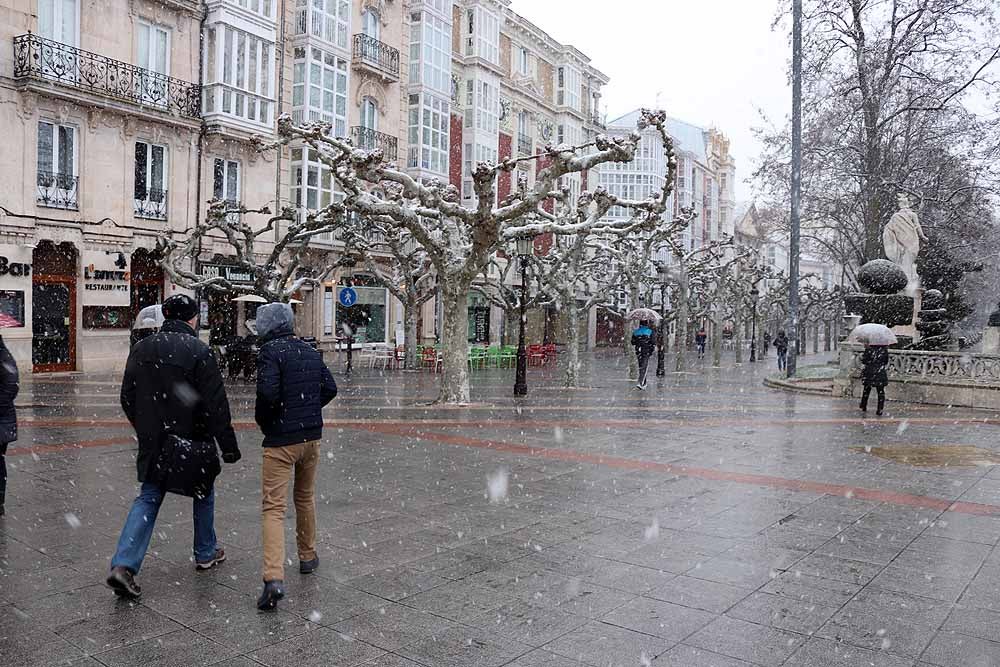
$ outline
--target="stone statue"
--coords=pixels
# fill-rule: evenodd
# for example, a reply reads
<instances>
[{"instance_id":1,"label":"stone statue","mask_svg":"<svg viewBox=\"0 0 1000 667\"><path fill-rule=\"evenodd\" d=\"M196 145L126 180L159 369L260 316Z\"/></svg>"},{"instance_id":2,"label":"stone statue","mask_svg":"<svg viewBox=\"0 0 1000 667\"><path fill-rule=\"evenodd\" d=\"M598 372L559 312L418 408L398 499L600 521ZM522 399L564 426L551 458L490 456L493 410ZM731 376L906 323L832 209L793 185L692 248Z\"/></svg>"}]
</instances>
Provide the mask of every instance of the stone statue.
<instances>
[{"instance_id":1,"label":"stone statue","mask_svg":"<svg viewBox=\"0 0 1000 667\"><path fill-rule=\"evenodd\" d=\"M921 240L927 241L921 226L916 212L911 209L909 197L906 193L901 193L897 196L899 209L890 219L883 232L883 243L886 256L889 260L899 265L906 274L908 281L907 289L912 290L917 287L919 279L916 270L916 261L918 254Z\"/></svg>"}]
</instances>

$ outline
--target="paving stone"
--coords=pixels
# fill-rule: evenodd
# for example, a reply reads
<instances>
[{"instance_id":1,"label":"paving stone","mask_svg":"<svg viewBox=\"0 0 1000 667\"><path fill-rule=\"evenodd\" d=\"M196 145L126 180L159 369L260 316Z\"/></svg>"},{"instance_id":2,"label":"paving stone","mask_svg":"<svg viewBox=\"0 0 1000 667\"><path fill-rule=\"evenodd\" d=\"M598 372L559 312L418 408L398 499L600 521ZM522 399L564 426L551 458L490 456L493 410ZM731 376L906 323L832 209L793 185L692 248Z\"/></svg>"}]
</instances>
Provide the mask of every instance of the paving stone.
<instances>
[{"instance_id":1,"label":"paving stone","mask_svg":"<svg viewBox=\"0 0 1000 667\"><path fill-rule=\"evenodd\" d=\"M960 665L964 667L986 667L1000 664L1000 643L961 634L951 631L942 631L936 635L921 657L924 662L945 667Z\"/></svg>"},{"instance_id":2,"label":"paving stone","mask_svg":"<svg viewBox=\"0 0 1000 667\"><path fill-rule=\"evenodd\" d=\"M650 664L654 667L745 667L751 665L748 662L684 644L678 644L660 656Z\"/></svg>"},{"instance_id":3,"label":"paving stone","mask_svg":"<svg viewBox=\"0 0 1000 667\"><path fill-rule=\"evenodd\" d=\"M382 606L331 626L337 631L355 640L363 641L387 651L396 651L402 647L419 642L427 637L455 626L455 624L445 619L395 603L387 602Z\"/></svg>"},{"instance_id":4,"label":"paving stone","mask_svg":"<svg viewBox=\"0 0 1000 667\"><path fill-rule=\"evenodd\" d=\"M803 636L793 633L722 616L718 618L709 625L686 640L685 643L707 650L716 652L752 663L769 666L782 664L806 640Z\"/></svg>"},{"instance_id":5,"label":"paving stone","mask_svg":"<svg viewBox=\"0 0 1000 667\"><path fill-rule=\"evenodd\" d=\"M163 635L182 629L181 625L162 616L143 606L133 606L107 616L93 616L74 621L59 627L55 633L87 654L94 654Z\"/></svg>"},{"instance_id":6,"label":"paving stone","mask_svg":"<svg viewBox=\"0 0 1000 667\"><path fill-rule=\"evenodd\" d=\"M262 614L248 614L244 612L218 617L210 621L192 626L193 630L222 645L236 649L242 653L282 641L289 638L315 630L318 626L293 614L279 610L274 613Z\"/></svg>"},{"instance_id":7,"label":"paving stone","mask_svg":"<svg viewBox=\"0 0 1000 667\"><path fill-rule=\"evenodd\" d=\"M645 597L661 600L720 614L751 593L752 589L733 586L712 581L685 576L678 576L665 585L646 593Z\"/></svg>"},{"instance_id":8,"label":"paving stone","mask_svg":"<svg viewBox=\"0 0 1000 667\"><path fill-rule=\"evenodd\" d=\"M605 623L593 621L545 645L545 650L576 660L584 664L600 667L630 667L643 664L642 660L651 661L671 647L674 642Z\"/></svg>"},{"instance_id":9,"label":"paving stone","mask_svg":"<svg viewBox=\"0 0 1000 667\"><path fill-rule=\"evenodd\" d=\"M652 599L640 598L629 603L601 618L604 622L624 628L674 641L680 641L707 625L714 619L715 615L701 610Z\"/></svg>"},{"instance_id":10,"label":"paving stone","mask_svg":"<svg viewBox=\"0 0 1000 667\"><path fill-rule=\"evenodd\" d=\"M517 641L537 648L587 623L586 618L555 609L544 607L519 600L490 612L474 617L467 622L471 625L499 636Z\"/></svg>"},{"instance_id":11,"label":"paving stone","mask_svg":"<svg viewBox=\"0 0 1000 667\"><path fill-rule=\"evenodd\" d=\"M160 636L94 655L101 663L110 667L170 667L178 665L189 665L193 667L207 666L235 656L239 651L226 648L186 628Z\"/></svg>"},{"instance_id":12,"label":"paving stone","mask_svg":"<svg viewBox=\"0 0 1000 667\"><path fill-rule=\"evenodd\" d=\"M322 628L254 651L249 655L253 660L269 667L285 667L291 665L298 667L326 667L333 665L340 667L354 667L363 664L367 665L375 659L386 654L384 650L361 641L356 640L331 628Z\"/></svg>"},{"instance_id":13,"label":"paving stone","mask_svg":"<svg viewBox=\"0 0 1000 667\"><path fill-rule=\"evenodd\" d=\"M788 661L788 665L807 665L811 667L910 667L912 660L883 651L873 651L821 638L810 638Z\"/></svg>"},{"instance_id":14,"label":"paving stone","mask_svg":"<svg viewBox=\"0 0 1000 667\"><path fill-rule=\"evenodd\" d=\"M754 593L737 604L725 614L730 617L803 634L812 634L837 612L838 607L819 604L767 593Z\"/></svg>"},{"instance_id":15,"label":"paving stone","mask_svg":"<svg viewBox=\"0 0 1000 667\"><path fill-rule=\"evenodd\" d=\"M510 639L493 638L485 630L467 627L457 626L438 633L433 633L428 639L399 649L401 655L423 664L438 667L499 667L507 664L513 659L531 651L532 647Z\"/></svg>"}]
</instances>

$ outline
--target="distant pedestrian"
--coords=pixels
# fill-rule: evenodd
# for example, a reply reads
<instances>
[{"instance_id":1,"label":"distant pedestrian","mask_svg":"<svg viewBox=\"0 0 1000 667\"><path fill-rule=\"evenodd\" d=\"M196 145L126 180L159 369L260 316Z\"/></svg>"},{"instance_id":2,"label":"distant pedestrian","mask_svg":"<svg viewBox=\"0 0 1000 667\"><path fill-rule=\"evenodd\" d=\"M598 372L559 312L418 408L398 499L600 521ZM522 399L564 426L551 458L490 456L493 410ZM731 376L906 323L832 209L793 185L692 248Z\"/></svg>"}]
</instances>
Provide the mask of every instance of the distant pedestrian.
<instances>
[{"instance_id":1,"label":"distant pedestrian","mask_svg":"<svg viewBox=\"0 0 1000 667\"><path fill-rule=\"evenodd\" d=\"M5 457L8 444L17 440L17 431L16 410L14 402L19 390L19 375L17 365L8 349L0 337L0 517L5 516L5 503L7 472Z\"/></svg>"},{"instance_id":2,"label":"distant pedestrian","mask_svg":"<svg viewBox=\"0 0 1000 667\"><path fill-rule=\"evenodd\" d=\"M645 390L647 382L646 377L650 358L655 350L655 337L650 322L646 320L642 320L634 331L631 337L631 343L634 348L638 360L639 374L637 389Z\"/></svg>"},{"instance_id":3,"label":"distant pedestrian","mask_svg":"<svg viewBox=\"0 0 1000 667\"><path fill-rule=\"evenodd\" d=\"M779 331L774 341L774 346L776 350L779 370L785 370L786 368L788 346L789 342L786 333L783 331Z\"/></svg>"},{"instance_id":4,"label":"distant pedestrian","mask_svg":"<svg viewBox=\"0 0 1000 667\"><path fill-rule=\"evenodd\" d=\"M707 340L707 333L703 326L695 335L695 339L698 356L699 359L704 359Z\"/></svg>"},{"instance_id":5,"label":"distant pedestrian","mask_svg":"<svg viewBox=\"0 0 1000 667\"><path fill-rule=\"evenodd\" d=\"M187 295L175 295L165 300L162 306L164 322L159 332L138 342L129 354L121 390L121 406L136 432L138 443L136 466L141 489L130 510L113 557L107 583L119 596L134 599L142 594L134 578L140 569L154 530L156 518L166 492L165 475L178 462L168 458L178 443L204 443L221 448L223 461L234 464L240 456L222 376L208 346L196 337L199 305ZM225 560L225 552L218 547L214 526L214 487L210 486L206 495L193 494L194 558L197 570L206 570Z\"/></svg>"},{"instance_id":6,"label":"distant pedestrian","mask_svg":"<svg viewBox=\"0 0 1000 667\"><path fill-rule=\"evenodd\" d=\"M258 610L273 610L284 595L284 572L285 550L284 525L289 481L294 477L293 495L296 513L296 536L300 574L310 574L318 568L314 490L323 424L322 408L337 395L337 387L319 352L293 334L293 311L287 303L271 303L258 308L256 322L260 345L257 361L257 389L255 418L263 433L262 507L263 575L264 588L257 602Z\"/></svg>"},{"instance_id":7,"label":"distant pedestrian","mask_svg":"<svg viewBox=\"0 0 1000 667\"><path fill-rule=\"evenodd\" d=\"M863 391L859 408L866 413L870 394L873 387L877 390L877 409L876 414L882 416L886 399L885 388L888 383L887 369L889 362L889 352L887 346L867 345L861 359L863 366L862 373Z\"/></svg>"},{"instance_id":8,"label":"distant pedestrian","mask_svg":"<svg viewBox=\"0 0 1000 667\"><path fill-rule=\"evenodd\" d=\"M763 336L763 343L762 356L766 357L770 346L772 341L770 332L765 332Z\"/></svg>"}]
</instances>

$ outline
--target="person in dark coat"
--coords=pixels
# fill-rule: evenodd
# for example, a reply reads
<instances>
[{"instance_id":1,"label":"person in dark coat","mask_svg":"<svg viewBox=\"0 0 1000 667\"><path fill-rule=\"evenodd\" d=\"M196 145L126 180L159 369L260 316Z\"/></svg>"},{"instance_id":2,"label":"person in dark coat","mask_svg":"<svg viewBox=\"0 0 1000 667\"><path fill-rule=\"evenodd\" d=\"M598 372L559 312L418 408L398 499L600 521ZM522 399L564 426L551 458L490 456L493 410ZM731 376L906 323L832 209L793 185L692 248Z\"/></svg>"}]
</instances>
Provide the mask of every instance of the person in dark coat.
<instances>
[{"instance_id":1,"label":"person in dark coat","mask_svg":"<svg viewBox=\"0 0 1000 667\"><path fill-rule=\"evenodd\" d=\"M762 356L766 357L770 346L772 341L770 332L765 332L763 336L762 349Z\"/></svg>"},{"instance_id":2,"label":"person in dark coat","mask_svg":"<svg viewBox=\"0 0 1000 667\"><path fill-rule=\"evenodd\" d=\"M889 352L887 346L866 346L861 361L863 366L862 373L863 390L859 409L866 413L868 402L873 386L877 392L877 409L876 414L882 416L886 399L885 388L888 383L887 369L889 362Z\"/></svg>"},{"instance_id":3,"label":"person in dark coat","mask_svg":"<svg viewBox=\"0 0 1000 667\"><path fill-rule=\"evenodd\" d=\"M644 390L647 383L646 378L649 361L655 349L655 337L649 321L642 320L634 331L631 337L631 344L635 350L638 361L639 371L639 375L637 389Z\"/></svg>"},{"instance_id":4,"label":"person in dark coat","mask_svg":"<svg viewBox=\"0 0 1000 667\"><path fill-rule=\"evenodd\" d=\"M773 342L776 351L779 370L786 370L787 354L789 343L786 333L783 331L779 331Z\"/></svg>"},{"instance_id":5,"label":"person in dark coat","mask_svg":"<svg viewBox=\"0 0 1000 667\"><path fill-rule=\"evenodd\" d=\"M0 517L5 516L5 506L7 471L5 457L8 444L17 440L18 433L17 429L16 410L14 402L19 390L19 375L17 365L8 349L0 337Z\"/></svg>"},{"instance_id":6,"label":"person in dark coat","mask_svg":"<svg viewBox=\"0 0 1000 667\"><path fill-rule=\"evenodd\" d=\"M196 336L198 305L191 297L176 294L163 302L164 323L159 332L138 342L128 357L120 397L122 408L135 430L138 442L136 467L141 489L128 515L112 560L107 583L119 596L135 599L141 595L141 589L134 579L141 566L153 532L157 514L165 494L156 478L154 466L167 433L191 440L215 442L222 451L222 459L234 464L240 456L222 376L208 346ZM194 498L194 557L197 570L207 570L225 560L224 549L218 548L214 527L214 489L205 498Z\"/></svg>"},{"instance_id":7,"label":"person in dark coat","mask_svg":"<svg viewBox=\"0 0 1000 667\"><path fill-rule=\"evenodd\" d=\"M284 595L284 566L285 556L284 525L289 481L294 478L293 496L296 514L296 537L300 574L310 574L318 568L314 490L323 424L322 410L337 394L336 383L318 351L293 334L293 309L286 303L270 303L258 308L256 322L260 345L257 360L257 387L255 418L264 435L262 482L263 590L257 602L258 609L265 611L273 610Z\"/></svg>"},{"instance_id":8,"label":"person in dark coat","mask_svg":"<svg viewBox=\"0 0 1000 667\"><path fill-rule=\"evenodd\" d=\"M695 334L695 340L699 360L705 356L707 340L707 333L703 327Z\"/></svg>"}]
</instances>

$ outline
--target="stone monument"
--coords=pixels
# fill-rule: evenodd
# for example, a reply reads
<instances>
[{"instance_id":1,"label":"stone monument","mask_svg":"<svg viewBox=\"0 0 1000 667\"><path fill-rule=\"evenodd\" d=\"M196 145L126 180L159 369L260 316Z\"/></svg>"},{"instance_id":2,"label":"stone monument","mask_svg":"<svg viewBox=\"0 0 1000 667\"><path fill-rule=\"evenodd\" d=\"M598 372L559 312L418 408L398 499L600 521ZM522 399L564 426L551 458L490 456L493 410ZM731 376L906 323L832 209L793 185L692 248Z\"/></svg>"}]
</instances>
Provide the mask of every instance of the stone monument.
<instances>
[{"instance_id":1,"label":"stone monument","mask_svg":"<svg viewBox=\"0 0 1000 667\"><path fill-rule=\"evenodd\" d=\"M989 317L988 324L983 334L982 345L982 352L985 354L1000 354L1000 303L997 308Z\"/></svg>"},{"instance_id":2,"label":"stone monument","mask_svg":"<svg viewBox=\"0 0 1000 667\"><path fill-rule=\"evenodd\" d=\"M867 263L859 270L857 278L859 285L863 291L846 295L844 299L845 311L850 315L860 316L858 323L874 322L890 327L913 324L914 298L901 292L908 285L908 279L902 268L893 262L883 259L876 259ZM900 339L900 346L905 345L911 341Z\"/></svg>"},{"instance_id":3,"label":"stone monument","mask_svg":"<svg viewBox=\"0 0 1000 667\"><path fill-rule=\"evenodd\" d=\"M946 301L943 293L935 289L931 289L923 292L915 326L916 331L920 334L919 342L913 344L910 349L929 350L935 350L939 351L954 348L956 343L950 332L950 324L947 319Z\"/></svg>"},{"instance_id":4,"label":"stone monument","mask_svg":"<svg viewBox=\"0 0 1000 667\"><path fill-rule=\"evenodd\" d=\"M901 268L907 277L906 292L912 296L919 287L919 278L916 268L916 262L919 252L921 240L928 240L921 227L917 213L911 209L909 196L903 192L897 196L899 209L894 213L883 231L883 244L886 257Z\"/></svg>"}]
</instances>

